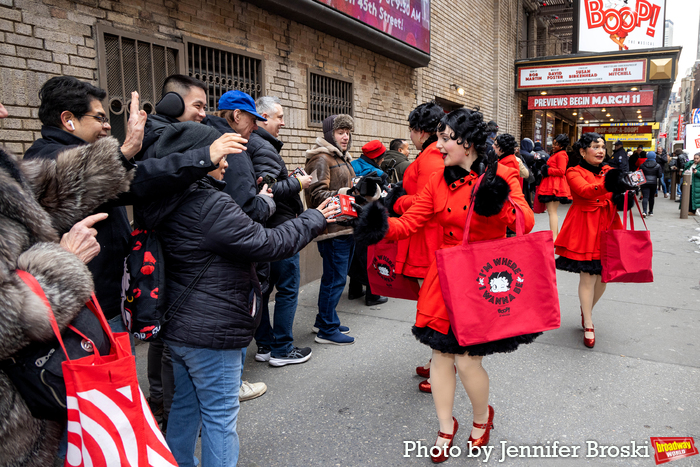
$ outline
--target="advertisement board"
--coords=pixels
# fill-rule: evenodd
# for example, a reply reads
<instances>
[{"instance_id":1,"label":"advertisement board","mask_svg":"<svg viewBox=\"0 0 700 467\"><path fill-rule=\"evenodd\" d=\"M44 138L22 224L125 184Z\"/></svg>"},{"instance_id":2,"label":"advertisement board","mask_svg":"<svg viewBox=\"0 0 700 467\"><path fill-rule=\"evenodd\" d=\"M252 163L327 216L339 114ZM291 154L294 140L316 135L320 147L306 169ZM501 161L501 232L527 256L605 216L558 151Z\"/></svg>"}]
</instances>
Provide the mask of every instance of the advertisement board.
<instances>
[{"instance_id":1,"label":"advertisement board","mask_svg":"<svg viewBox=\"0 0 700 467\"><path fill-rule=\"evenodd\" d=\"M320 3L343 13L391 36L426 53L430 53L430 0L314 0Z\"/></svg>"},{"instance_id":2,"label":"advertisement board","mask_svg":"<svg viewBox=\"0 0 700 467\"><path fill-rule=\"evenodd\" d=\"M643 91L639 92L596 93L588 94L575 94L544 96L532 96L528 97L528 110L541 109L590 108L605 107L646 106L654 105L654 91Z\"/></svg>"},{"instance_id":3,"label":"advertisement board","mask_svg":"<svg viewBox=\"0 0 700 467\"><path fill-rule=\"evenodd\" d=\"M665 0L579 0L578 23L578 52L601 52L620 51L663 47L665 18Z\"/></svg>"},{"instance_id":4,"label":"advertisement board","mask_svg":"<svg viewBox=\"0 0 700 467\"><path fill-rule=\"evenodd\" d=\"M686 143L685 149L689 152L688 153L693 155L700 151L700 124L693 123L685 125L685 131L686 135L685 139Z\"/></svg>"},{"instance_id":5,"label":"advertisement board","mask_svg":"<svg viewBox=\"0 0 700 467\"><path fill-rule=\"evenodd\" d=\"M617 62L601 62L579 63L572 65L525 67L518 68L518 88L522 89L533 88L540 88L556 86L572 86L635 83L641 83L646 82L646 59Z\"/></svg>"},{"instance_id":6,"label":"advertisement board","mask_svg":"<svg viewBox=\"0 0 700 467\"><path fill-rule=\"evenodd\" d=\"M690 123L700 123L700 109L692 109L690 116Z\"/></svg>"}]
</instances>

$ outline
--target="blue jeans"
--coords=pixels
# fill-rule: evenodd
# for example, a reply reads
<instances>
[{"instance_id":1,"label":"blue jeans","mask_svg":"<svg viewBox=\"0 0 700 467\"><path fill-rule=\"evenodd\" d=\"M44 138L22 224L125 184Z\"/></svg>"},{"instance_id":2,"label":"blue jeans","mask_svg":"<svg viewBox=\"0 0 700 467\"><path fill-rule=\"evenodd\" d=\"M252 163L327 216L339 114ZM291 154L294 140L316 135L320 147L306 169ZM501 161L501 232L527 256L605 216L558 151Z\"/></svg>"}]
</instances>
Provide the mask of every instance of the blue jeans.
<instances>
[{"instance_id":1,"label":"blue jeans","mask_svg":"<svg viewBox=\"0 0 700 467\"><path fill-rule=\"evenodd\" d=\"M175 391L168 423L167 442L179 466L184 467L193 467L197 464L194 455L200 428L202 428L201 450L202 454L201 465L209 467L229 467L236 466L239 454L239 439L236 431L237 417L239 409L239 395L242 366L242 349L225 350L196 348L179 345L171 341L166 341L172 356L175 384Z\"/></svg>"},{"instance_id":2,"label":"blue jeans","mask_svg":"<svg viewBox=\"0 0 700 467\"><path fill-rule=\"evenodd\" d=\"M297 307L300 278L299 252L290 258L271 263L270 267L269 288L263 299L261 321L256 333L255 338L258 346L270 348L272 357L283 357L293 349L293 324ZM277 293L275 297L274 322L272 327L270 323L269 300L273 287L277 287Z\"/></svg>"},{"instance_id":3,"label":"blue jeans","mask_svg":"<svg viewBox=\"0 0 700 467\"><path fill-rule=\"evenodd\" d=\"M315 326L319 328L318 337L325 338L337 332L340 322L336 309L345 286L348 271L354 248L354 240L351 234L317 242L323 262L323 271L321 279L318 301L319 312L316 317Z\"/></svg>"}]
</instances>

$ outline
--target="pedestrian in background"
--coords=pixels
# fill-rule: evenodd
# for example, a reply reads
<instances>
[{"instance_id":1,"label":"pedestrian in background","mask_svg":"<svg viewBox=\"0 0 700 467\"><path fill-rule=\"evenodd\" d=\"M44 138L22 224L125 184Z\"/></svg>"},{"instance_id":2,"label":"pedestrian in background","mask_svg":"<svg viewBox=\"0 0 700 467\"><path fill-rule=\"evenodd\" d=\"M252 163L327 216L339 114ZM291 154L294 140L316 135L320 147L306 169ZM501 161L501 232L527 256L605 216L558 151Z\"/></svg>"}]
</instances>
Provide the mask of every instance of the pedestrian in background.
<instances>
[{"instance_id":1,"label":"pedestrian in background","mask_svg":"<svg viewBox=\"0 0 700 467\"><path fill-rule=\"evenodd\" d=\"M694 155L693 160L687 163L682 174L691 174L691 180L689 194L689 213L695 214L696 210L700 208L700 174L698 171L700 164L700 152Z\"/></svg>"},{"instance_id":2,"label":"pedestrian in background","mask_svg":"<svg viewBox=\"0 0 700 467\"><path fill-rule=\"evenodd\" d=\"M397 183L403 180L404 173L406 169L410 164L409 157L409 140L395 139L390 142L389 150L386 153L380 167L389 177L389 182L393 184Z\"/></svg>"},{"instance_id":3,"label":"pedestrian in background","mask_svg":"<svg viewBox=\"0 0 700 467\"><path fill-rule=\"evenodd\" d=\"M642 197L643 216L653 216L654 207L658 181L663 177L662 167L656 162L655 158L648 157L640 167L647 181L641 186Z\"/></svg>"},{"instance_id":4,"label":"pedestrian in background","mask_svg":"<svg viewBox=\"0 0 700 467\"><path fill-rule=\"evenodd\" d=\"M658 183L661 187L665 198L668 197L668 192L669 186L666 185L665 177L664 174L669 161L668 159L668 155L663 147L659 145L656 149L656 156L655 161L661 166L662 172L662 176L658 178Z\"/></svg>"},{"instance_id":5,"label":"pedestrian in background","mask_svg":"<svg viewBox=\"0 0 700 467\"><path fill-rule=\"evenodd\" d=\"M609 165L620 170L625 173L629 171L630 165L629 160L629 156L626 150L623 145L623 142L618 140L614 145L614 151Z\"/></svg>"},{"instance_id":6,"label":"pedestrian in background","mask_svg":"<svg viewBox=\"0 0 700 467\"><path fill-rule=\"evenodd\" d=\"M555 241L559 232L558 219L558 213L557 211L559 204L568 204L572 202L571 198L571 194L566 177L566 171L569 158L566 149L569 145L569 137L565 134L559 134L554 139L552 144L554 153L548 160L541 170L543 178L538 191L539 201L545 204L549 219L549 225Z\"/></svg>"}]
</instances>

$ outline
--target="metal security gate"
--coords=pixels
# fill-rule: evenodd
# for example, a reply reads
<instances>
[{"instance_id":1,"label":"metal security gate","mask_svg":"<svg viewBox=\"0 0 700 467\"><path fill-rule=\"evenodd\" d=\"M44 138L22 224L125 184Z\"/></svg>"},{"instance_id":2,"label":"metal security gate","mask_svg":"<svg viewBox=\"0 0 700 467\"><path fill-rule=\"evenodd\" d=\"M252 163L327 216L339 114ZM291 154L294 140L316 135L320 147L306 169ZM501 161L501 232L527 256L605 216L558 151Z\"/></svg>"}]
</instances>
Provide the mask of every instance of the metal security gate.
<instances>
[{"instance_id":1,"label":"metal security gate","mask_svg":"<svg viewBox=\"0 0 700 467\"><path fill-rule=\"evenodd\" d=\"M337 114L353 114L353 86L351 81L340 79L330 76L313 72L309 72L309 88L308 92L309 100L309 126L319 126L327 116Z\"/></svg>"},{"instance_id":2,"label":"metal security gate","mask_svg":"<svg viewBox=\"0 0 700 467\"><path fill-rule=\"evenodd\" d=\"M155 113L155 105L160 98L162 86L167 76L182 72L183 45L160 40L143 35L125 32L103 25L98 25L99 68L100 84L107 92L106 111L110 119L111 133L121 142L125 137L132 91L139 91L141 107L148 113Z\"/></svg>"},{"instance_id":3,"label":"metal security gate","mask_svg":"<svg viewBox=\"0 0 700 467\"><path fill-rule=\"evenodd\" d=\"M218 101L223 94L231 90L239 90L248 94L255 100L263 94L262 80L264 75L262 58L248 54L244 55L239 51L221 46L217 44L186 39L186 46L187 55L186 59L188 75L202 81L207 85L207 97L208 111L218 111Z\"/></svg>"}]
</instances>

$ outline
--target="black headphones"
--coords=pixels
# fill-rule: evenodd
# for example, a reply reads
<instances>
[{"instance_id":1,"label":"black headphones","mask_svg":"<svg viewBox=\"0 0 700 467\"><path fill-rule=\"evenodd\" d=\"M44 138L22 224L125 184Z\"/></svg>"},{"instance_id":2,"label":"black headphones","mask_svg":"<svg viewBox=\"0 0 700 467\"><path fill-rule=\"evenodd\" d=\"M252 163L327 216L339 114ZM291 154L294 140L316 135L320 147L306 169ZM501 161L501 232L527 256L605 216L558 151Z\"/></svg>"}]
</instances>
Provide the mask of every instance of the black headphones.
<instances>
[{"instance_id":1,"label":"black headphones","mask_svg":"<svg viewBox=\"0 0 700 467\"><path fill-rule=\"evenodd\" d=\"M183 98L178 93L172 92L167 92L156 105L155 108L157 114L163 115L174 118L180 117L185 112L185 106Z\"/></svg>"}]
</instances>

